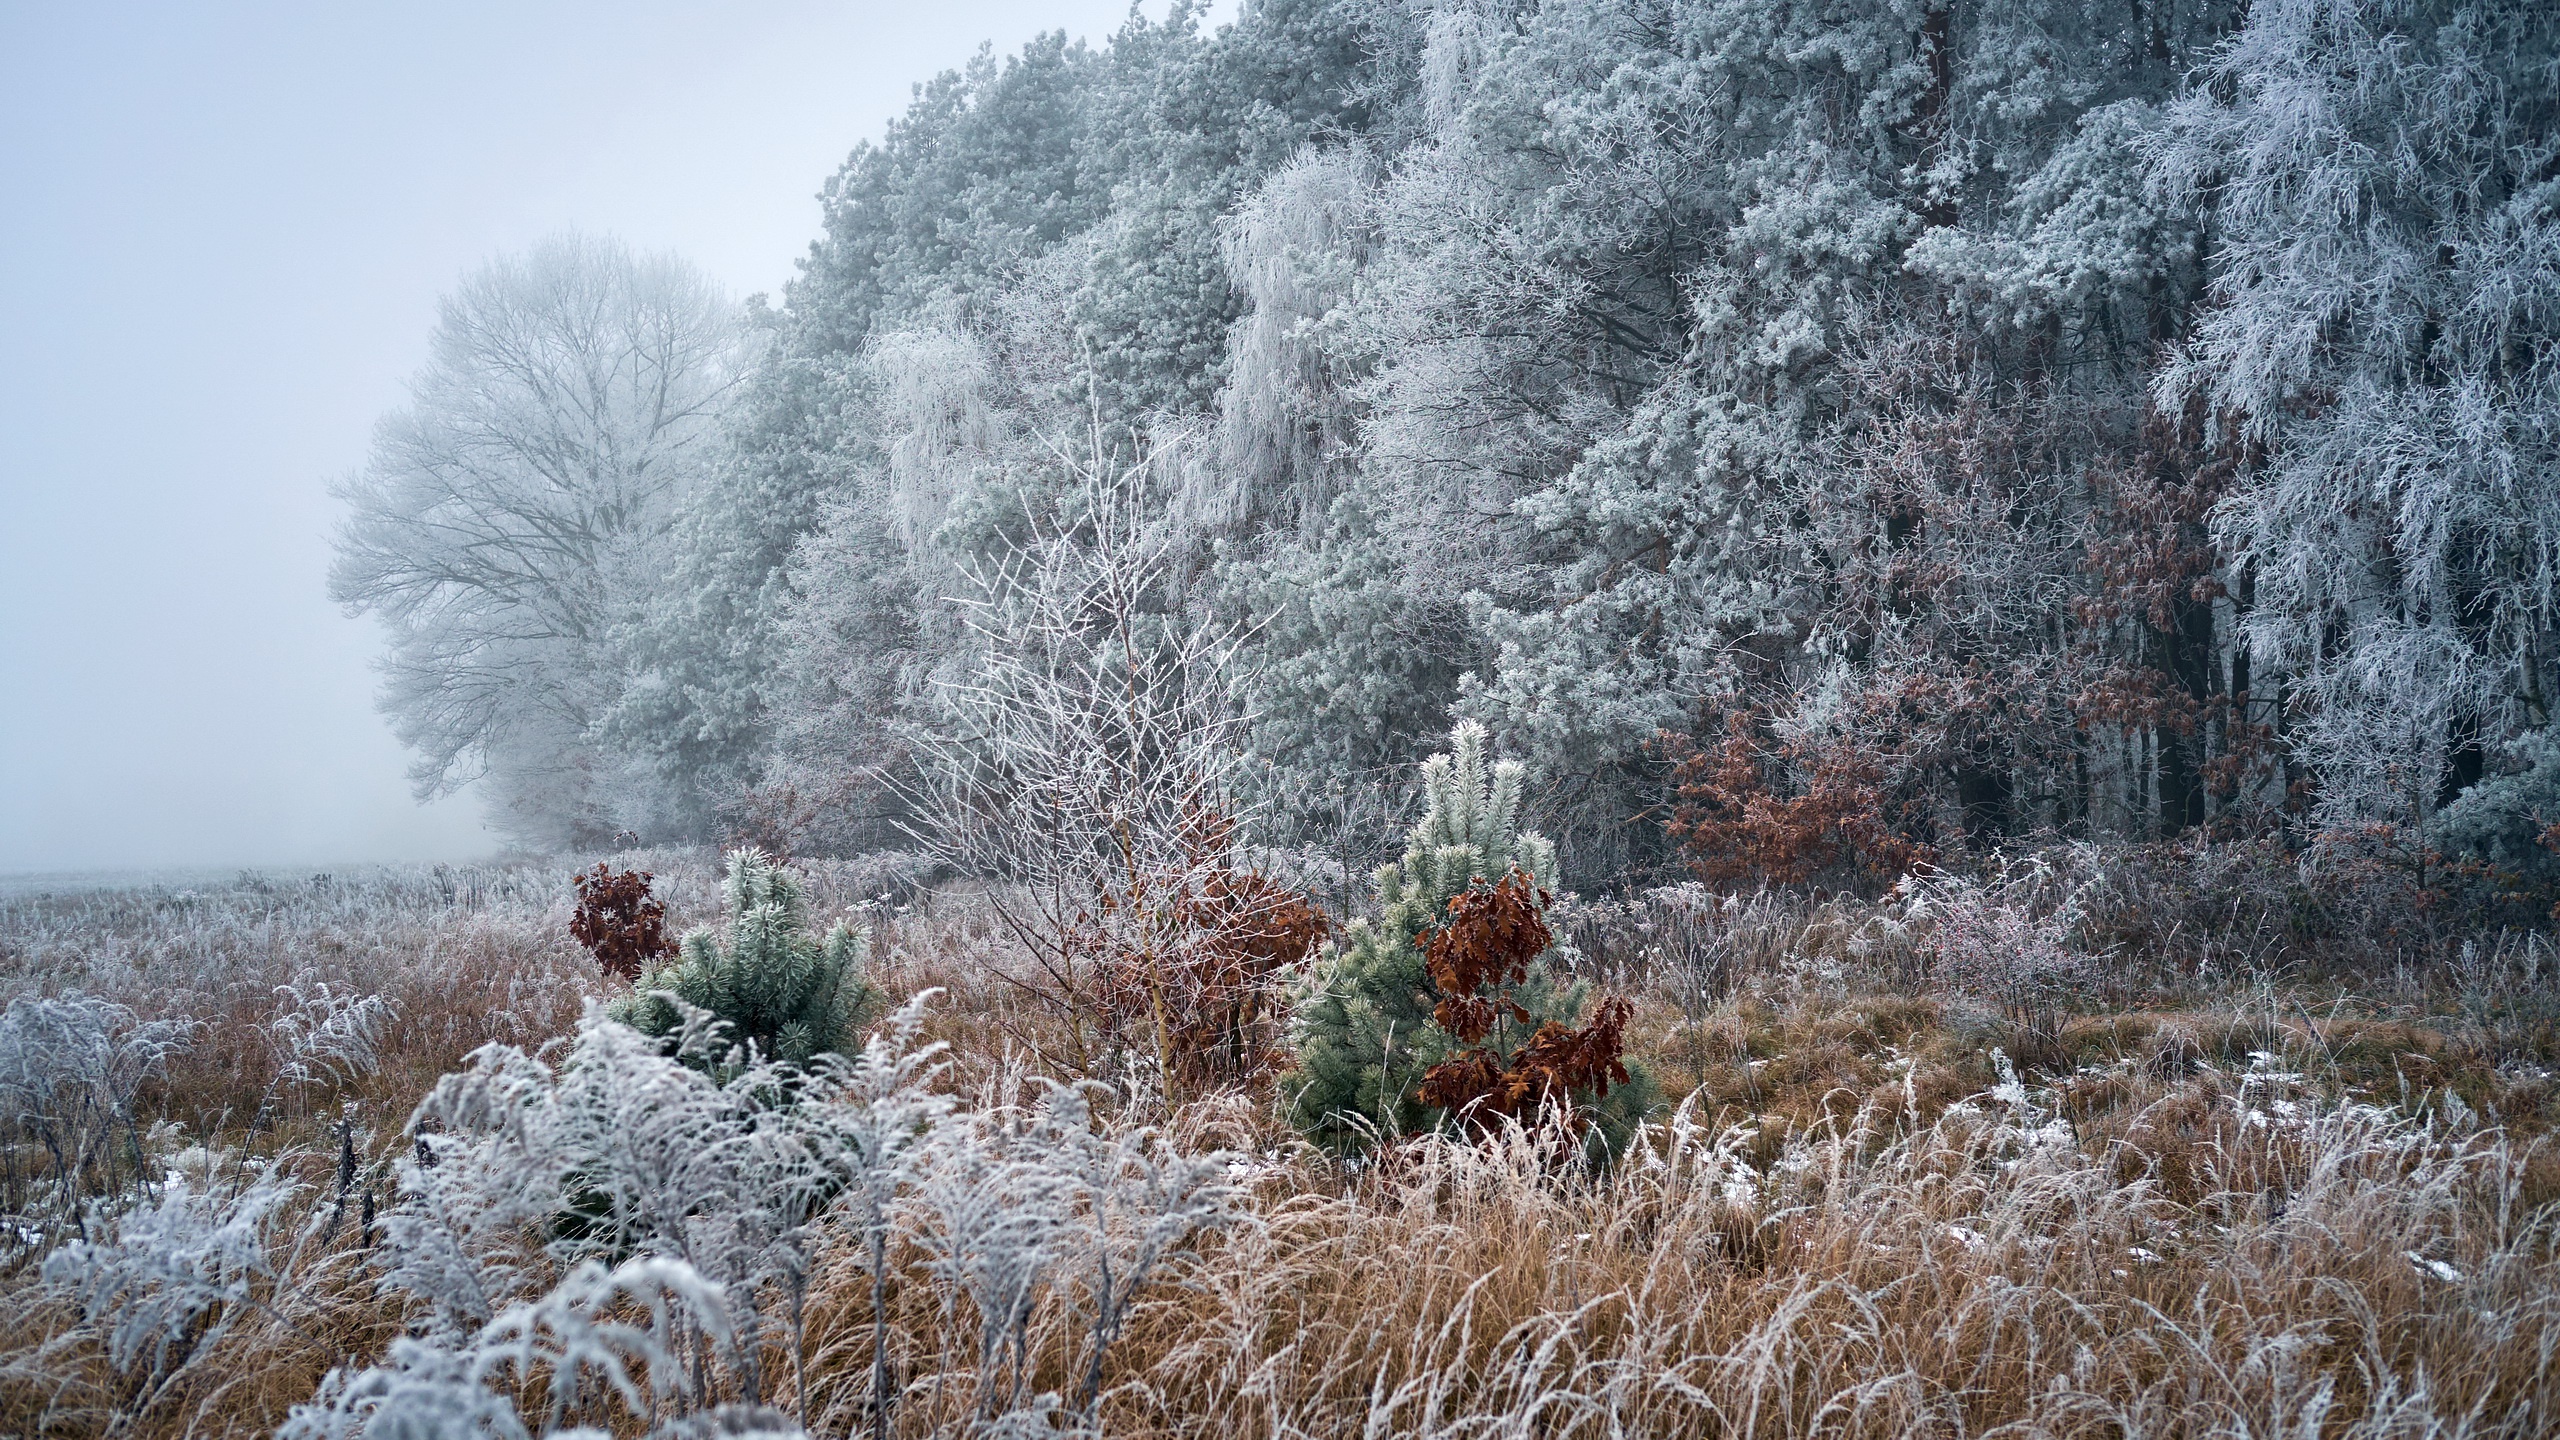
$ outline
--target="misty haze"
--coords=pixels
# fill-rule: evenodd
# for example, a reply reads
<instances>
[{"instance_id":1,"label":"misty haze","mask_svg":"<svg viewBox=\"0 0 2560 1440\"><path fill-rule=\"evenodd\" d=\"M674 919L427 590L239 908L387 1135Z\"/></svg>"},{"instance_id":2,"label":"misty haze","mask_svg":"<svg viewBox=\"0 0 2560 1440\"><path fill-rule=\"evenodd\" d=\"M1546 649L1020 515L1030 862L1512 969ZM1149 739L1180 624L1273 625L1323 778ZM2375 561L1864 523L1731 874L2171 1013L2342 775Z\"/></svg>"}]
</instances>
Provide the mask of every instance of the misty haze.
<instances>
[{"instance_id":1,"label":"misty haze","mask_svg":"<svg viewBox=\"0 0 2560 1440\"><path fill-rule=\"evenodd\" d=\"M2544 1437L2560 1415L2560 12L2537 0L1196 0L333 6L263 3L0 11L0 1436L287 1436L287 1440L1139 1436Z\"/></svg>"}]
</instances>

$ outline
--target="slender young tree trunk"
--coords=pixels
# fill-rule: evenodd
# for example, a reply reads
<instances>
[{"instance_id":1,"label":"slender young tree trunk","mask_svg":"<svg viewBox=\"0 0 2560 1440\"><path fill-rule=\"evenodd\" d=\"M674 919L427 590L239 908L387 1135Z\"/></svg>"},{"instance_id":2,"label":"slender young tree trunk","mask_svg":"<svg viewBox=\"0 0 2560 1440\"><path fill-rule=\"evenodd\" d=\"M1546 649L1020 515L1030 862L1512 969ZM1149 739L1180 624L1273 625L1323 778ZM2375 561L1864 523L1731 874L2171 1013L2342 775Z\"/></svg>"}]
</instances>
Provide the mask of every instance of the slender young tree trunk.
<instances>
[{"instance_id":1,"label":"slender young tree trunk","mask_svg":"<svg viewBox=\"0 0 2560 1440\"><path fill-rule=\"evenodd\" d=\"M889 1375L887 1351L887 1320L885 1306L887 1283L885 1267L887 1244L885 1217L874 1215L868 1239L872 1278L872 1303L874 1315L873 1360L873 1417L872 1434L875 1440L887 1440L889 1413Z\"/></svg>"}]
</instances>

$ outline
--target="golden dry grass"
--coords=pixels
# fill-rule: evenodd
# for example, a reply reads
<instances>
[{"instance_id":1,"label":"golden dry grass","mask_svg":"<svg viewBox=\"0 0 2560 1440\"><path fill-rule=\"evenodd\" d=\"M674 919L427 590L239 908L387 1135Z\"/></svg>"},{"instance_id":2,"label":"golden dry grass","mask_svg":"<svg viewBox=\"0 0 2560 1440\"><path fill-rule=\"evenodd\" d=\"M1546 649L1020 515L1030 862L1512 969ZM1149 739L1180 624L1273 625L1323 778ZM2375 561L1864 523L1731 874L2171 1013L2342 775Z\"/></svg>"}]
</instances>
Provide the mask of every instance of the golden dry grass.
<instances>
[{"instance_id":1,"label":"golden dry grass","mask_svg":"<svg viewBox=\"0 0 2560 1440\"><path fill-rule=\"evenodd\" d=\"M1689 1098L1621 1165L1592 1175L1531 1133L1473 1146L1428 1138L1351 1167L1296 1145L1267 1096L1229 1091L1120 1115L1235 1154L1249 1197L1244 1224L1205 1244L1182 1280L1151 1289L1109 1359L1105 1432L1226 1439L1347 1435L2091 1436L2548 1434L2560 1420L2560 1169L2544 1136L2556 1115L2549 1066L2442 994L2303 994L2260 983L2154 996L2075 1019L2031 1082L2007 1088L1991 1051L2019 1045L1997 1019L1897 984L1890 967L1822 966L1827 920L1801 911L1769 916L1721 994L1648 987L1632 1038L1666 1094ZM520 894L474 905L300 904L213 925L188 909L88 901L99 942L21 907L0 944L9 992L84 982L150 1014L183 1007L210 1025L152 1103L219 1151L283 1157L329 1203L332 1120L350 1114L364 1127L363 1185L381 1187L408 1105L476 1043L560 1034L598 981L562 937L554 898L529 881ZM378 1354L402 1320L368 1283L362 1238L347 1226L147 1410L21 1256L0 1287L0 1434L260 1435L334 1363ZM984 907L948 892L907 911L879 910L879 980L896 996L943 987L933 1035L953 1044L957 1090L998 1097L1056 1047L1055 1017L1016 979ZM350 1087L302 1096L269 1134L244 1130L272 1076L257 996L302 973L374 988L400 1005L379 1069ZM975 1396L968 1314L907 1255L889 1297L902 1436L963 1433ZM860 1434L868 1426L869 1285L846 1236L824 1258L810 1323L811 1433ZM1063 1388L1084 1320L1054 1295L1034 1318L1041 1387ZM660 857L696 917L707 903L699 862Z\"/></svg>"}]
</instances>

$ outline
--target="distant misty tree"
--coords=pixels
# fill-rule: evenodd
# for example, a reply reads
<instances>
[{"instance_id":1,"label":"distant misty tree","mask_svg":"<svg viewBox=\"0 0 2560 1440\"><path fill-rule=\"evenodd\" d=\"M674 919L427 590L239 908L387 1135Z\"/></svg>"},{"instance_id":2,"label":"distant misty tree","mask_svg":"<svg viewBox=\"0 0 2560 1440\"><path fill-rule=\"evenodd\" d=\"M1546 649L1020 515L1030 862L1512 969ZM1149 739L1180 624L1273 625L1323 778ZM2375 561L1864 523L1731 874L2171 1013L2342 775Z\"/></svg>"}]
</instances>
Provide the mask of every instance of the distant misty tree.
<instances>
[{"instance_id":1,"label":"distant misty tree","mask_svg":"<svg viewBox=\"0 0 2560 1440\"><path fill-rule=\"evenodd\" d=\"M559 845L613 832L612 761L593 745L594 724L616 703L626 672L618 641L648 584L686 495L712 463L741 367L741 315L711 282L677 258L637 256L616 240L567 235L487 265L442 303L427 365L412 383L411 402L379 422L369 464L338 491L352 510L339 535L330 593L352 613L377 616L390 634L381 704L401 739L419 753L410 775L422 799L487 776L494 822L522 840Z\"/></svg>"}]
</instances>

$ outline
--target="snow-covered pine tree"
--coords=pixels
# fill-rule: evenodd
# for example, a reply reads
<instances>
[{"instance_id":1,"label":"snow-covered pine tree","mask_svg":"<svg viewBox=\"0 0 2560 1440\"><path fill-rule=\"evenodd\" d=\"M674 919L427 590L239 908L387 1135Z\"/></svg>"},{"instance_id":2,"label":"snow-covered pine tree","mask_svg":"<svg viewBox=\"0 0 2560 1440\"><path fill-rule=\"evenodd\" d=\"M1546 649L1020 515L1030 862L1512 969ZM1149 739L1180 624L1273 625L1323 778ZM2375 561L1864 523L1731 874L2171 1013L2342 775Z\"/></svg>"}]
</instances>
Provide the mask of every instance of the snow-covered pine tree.
<instances>
[{"instance_id":1,"label":"snow-covered pine tree","mask_svg":"<svg viewBox=\"0 0 2560 1440\"><path fill-rule=\"evenodd\" d=\"M1446 920L1451 902L1479 882L1498 882L1515 868L1527 875L1541 898L1554 881L1557 854L1546 837L1517 826L1526 770L1517 760L1488 763L1486 729L1468 721L1454 728L1451 753L1433 755L1421 767L1428 809L1411 831L1403 859L1376 871L1377 919L1353 921L1342 947L1327 947L1300 998L1293 1033L1298 1065L1285 1083L1294 1121L1308 1134L1332 1148L1356 1151L1378 1138L1432 1128L1449 1118L1417 1097L1426 1071L1467 1047L1435 1021L1426 945L1431 931ZM1513 1005L1489 1038L1497 1050L1517 1045L1547 1020L1572 1025L1589 997L1587 984L1560 986L1542 959L1502 995ZM1640 1083L1616 1090L1605 1103L1604 1131L1642 1107L1645 1090Z\"/></svg>"},{"instance_id":2,"label":"snow-covered pine tree","mask_svg":"<svg viewBox=\"0 0 2560 1440\"><path fill-rule=\"evenodd\" d=\"M858 1041L857 1027L877 1006L880 994L861 973L868 959L868 933L840 922L821 939L808 934L805 891L796 874L761 851L749 846L730 853L724 891L732 922L726 942L704 929L686 935L675 962L642 975L631 996L616 1004L613 1017L654 1036L672 1036L682 1027L682 1014L667 996L708 1011L729 1026L731 1041L754 1044L765 1058L798 1065L823 1052L850 1053Z\"/></svg>"}]
</instances>

